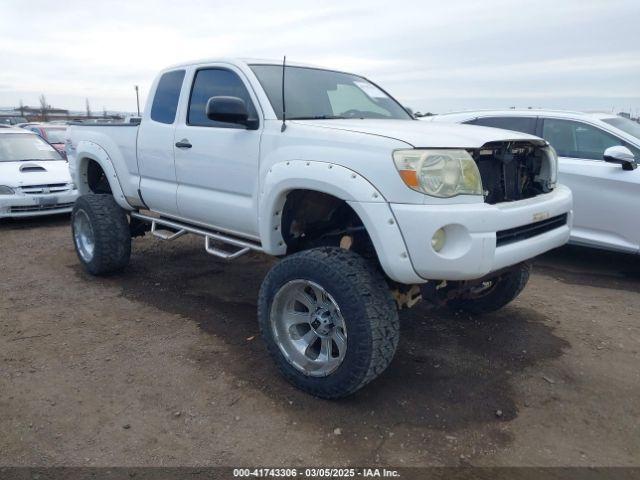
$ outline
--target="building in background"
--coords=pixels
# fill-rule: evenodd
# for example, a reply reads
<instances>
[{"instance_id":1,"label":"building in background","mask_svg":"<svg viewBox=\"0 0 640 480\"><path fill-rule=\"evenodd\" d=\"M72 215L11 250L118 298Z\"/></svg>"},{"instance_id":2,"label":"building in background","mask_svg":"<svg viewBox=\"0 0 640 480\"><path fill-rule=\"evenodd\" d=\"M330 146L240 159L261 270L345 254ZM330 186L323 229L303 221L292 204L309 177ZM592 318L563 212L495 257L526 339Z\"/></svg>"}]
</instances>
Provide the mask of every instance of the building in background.
<instances>
[{"instance_id":1,"label":"building in background","mask_svg":"<svg viewBox=\"0 0 640 480\"><path fill-rule=\"evenodd\" d=\"M66 109L54 108L49 105L45 108L39 107L21 106L17 108L0 108L0 124L14 124L28 122L57 121L86 120L104 120L118 122L123 120L124 114L117 112L108 112L104 111L99 114L94 114L88 117L86 112L70 111Z\"/></svg>"}]
</instances>

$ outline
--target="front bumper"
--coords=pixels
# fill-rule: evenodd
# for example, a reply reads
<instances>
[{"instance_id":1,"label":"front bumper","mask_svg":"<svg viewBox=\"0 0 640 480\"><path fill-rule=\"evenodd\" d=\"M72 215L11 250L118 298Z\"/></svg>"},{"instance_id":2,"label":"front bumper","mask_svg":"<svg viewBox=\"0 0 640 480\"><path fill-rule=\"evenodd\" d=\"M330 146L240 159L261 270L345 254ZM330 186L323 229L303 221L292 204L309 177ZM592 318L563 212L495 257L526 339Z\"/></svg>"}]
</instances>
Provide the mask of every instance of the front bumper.
<instances>
[{"instance_id":1,"label":"front bumper","mask_svg":"<svg viewBox=\"0 0 640 480\"><path fill-rule=\"evenodd\" d=\"M491 205L487 203L447 205L424 205L394 204L390 205L402 233L413 269L423 280L469 280L482 277L493 271L522 262L568 242L572 221L572 193L566 186L558 185L553 192L525 200ZM512 236L497 247L497 231L503 239L518 227L539 223L558 217L558 223L532 236ZM431 239L439 228L444 228L446 241L443 248L438 253L431 247Z\"/></svg>"},{"instance_id":2,"label":"front bumper","mask_svg":"<svg viewBox=\"0 0 640 480\"><path fill-rule=\"evenodd\" d=\"M0 195L0 218L17 218L66 213L71 212L74 203L79 195L77 189L47 194L30 194L18 193L11 195Z\"/></svg>"}]
</instances>

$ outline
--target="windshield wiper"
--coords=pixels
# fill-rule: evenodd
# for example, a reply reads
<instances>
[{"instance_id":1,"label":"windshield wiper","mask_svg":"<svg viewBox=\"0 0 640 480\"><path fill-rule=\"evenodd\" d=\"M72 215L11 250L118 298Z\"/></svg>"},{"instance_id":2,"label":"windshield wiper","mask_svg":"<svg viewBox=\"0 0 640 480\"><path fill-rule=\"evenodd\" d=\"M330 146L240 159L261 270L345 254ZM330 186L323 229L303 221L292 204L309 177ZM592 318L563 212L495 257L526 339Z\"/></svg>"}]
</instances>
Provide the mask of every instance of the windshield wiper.
<instances>
[{"instance_id":1,"label":"windshield wiper","mask_svg":"<svg viewBox=\"0 0 640 480\"><path fill-rule=\"evenodd\" d=\"M317 115L317 116L295 117L287 117L288 120L308 120L327 119L345 119L347 118L342 116L324 115Z\"/></svg>"}]
</instances>

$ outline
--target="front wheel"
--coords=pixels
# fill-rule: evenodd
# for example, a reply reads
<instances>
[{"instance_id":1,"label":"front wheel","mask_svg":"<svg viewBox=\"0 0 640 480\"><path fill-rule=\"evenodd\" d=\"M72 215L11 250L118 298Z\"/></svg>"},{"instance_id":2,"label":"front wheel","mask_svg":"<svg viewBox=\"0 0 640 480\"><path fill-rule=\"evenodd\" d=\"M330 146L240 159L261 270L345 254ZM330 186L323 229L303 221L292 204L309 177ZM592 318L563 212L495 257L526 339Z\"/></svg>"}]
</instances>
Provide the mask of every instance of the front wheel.
<instances>
[{"instance_id":1,"label":"front wheel","mask_svg":"<svg viewBox=\"0 0 640 480\"><path fill-rule=\"evenodd\" d=\"M262 334L271 355L285 378L298 388L318 397L330 399L344 397L357 391L384 371L392 360L399 340L399 321L396 307L384 278L368 261L353 252L331 247L324 247L304 251L285 258L272 268L263 282L259 296L258 315Z\"/></svg>"},{"instance_id":2,"label":"front wheel","mask_svg":"<svg viewBox=\"0 0 640 480\"><path fill-rule=\"evenodd\" d=\"M498 276L489 279L472 288L462 296L451 300L447 303L447 307L453 310L459 310L479 315L493 312L502 308L512 301L523 291L530 277L531 266L527 263L523 263L515 266Z\"/></svg>"}]
</instances>

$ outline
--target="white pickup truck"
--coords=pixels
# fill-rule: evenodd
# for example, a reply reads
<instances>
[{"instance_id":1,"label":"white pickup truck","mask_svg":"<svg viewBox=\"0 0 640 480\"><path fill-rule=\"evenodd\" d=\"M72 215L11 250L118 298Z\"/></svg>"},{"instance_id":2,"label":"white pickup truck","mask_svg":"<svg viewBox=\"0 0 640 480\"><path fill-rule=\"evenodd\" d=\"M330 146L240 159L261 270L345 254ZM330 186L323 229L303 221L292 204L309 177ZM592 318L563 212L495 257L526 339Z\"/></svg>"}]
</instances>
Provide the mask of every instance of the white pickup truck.
<instances>
[{"instance_id":1,"label":"white pickup truck","mask_svg":"<svg viewBox=\"0 0 640 480\"><path fill-rule=\"evenodd\" d=\"M479 314L502 308L522 291L529 277L528 259L567 242L570 233L572 192L556 183L557 159L553 148L537 137L492 128L419 122L385 91L361 76L296 64L232 59L194 62L170 67L157 75L140 125L71 125L67 146L72 176L81 193L72 215L73 236L79 260L95 276L124 268L130 259L131 238L148 232L168 241L189 233L203 236L206 252L230 260L253 250L281 258L264 279L258 299L258 317L265 344L284 376L296 386L318 397L337 398L353 393L384 371L393 357L399 338L398 308L413 305L420 295L435 303Z\"/></svg>"}]
</instances>

